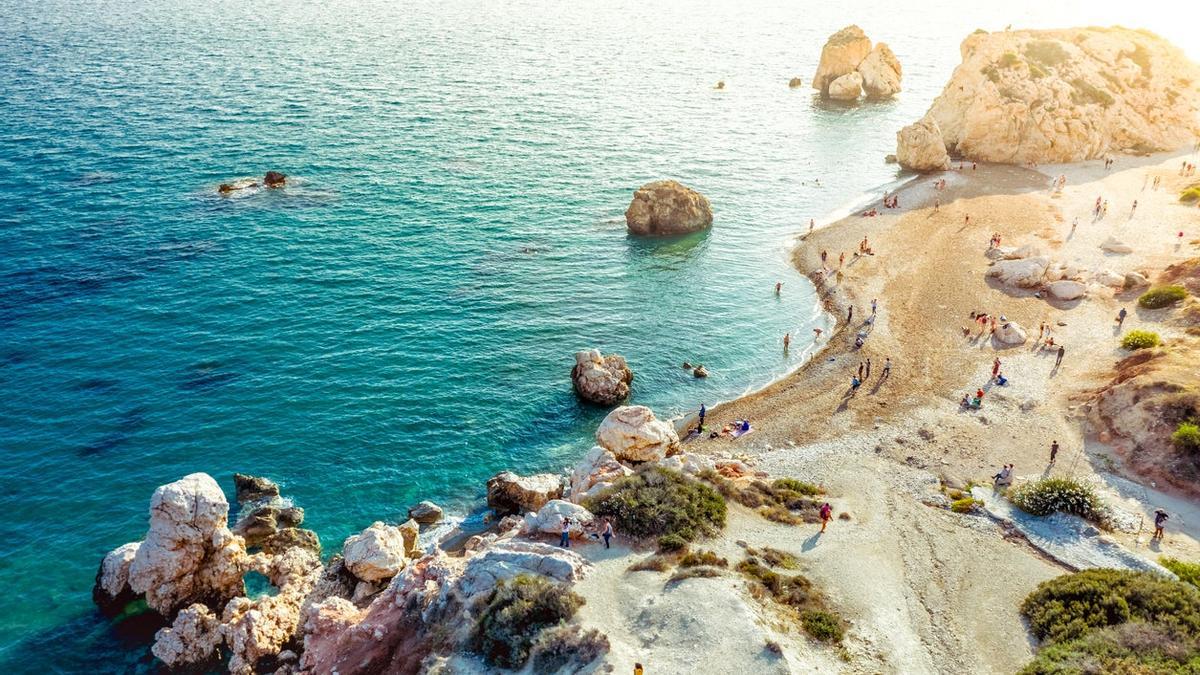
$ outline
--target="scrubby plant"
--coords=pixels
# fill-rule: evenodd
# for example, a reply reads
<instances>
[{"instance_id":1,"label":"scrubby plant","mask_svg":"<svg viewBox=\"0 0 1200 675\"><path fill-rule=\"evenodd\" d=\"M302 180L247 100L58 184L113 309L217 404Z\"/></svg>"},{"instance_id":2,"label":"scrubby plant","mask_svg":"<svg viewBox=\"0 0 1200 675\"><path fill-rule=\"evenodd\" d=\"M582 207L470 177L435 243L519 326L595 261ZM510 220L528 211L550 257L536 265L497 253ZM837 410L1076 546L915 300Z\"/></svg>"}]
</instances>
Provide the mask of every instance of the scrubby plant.
<instances>
[{"instance_id":1,"label":"scrubby plant","mask_svg":"<svg viewBox=\"0 0 1200 675\"><path fill-rule=\"evenodd\" d=\"M672 564L672 560L668 556L660 555L652 555L645 558L632 564L627 568L627 572L650 571L665 572L671 568Z\"/></svg>"},{"instance_id":2,"label":"scrubby plant","mask_svg":"<svg viewBox=\"0 0 1200 675\"><path fill-rule=\"evenodd\" d=\"M1013 52L1005 52L1000 58L998 62L1001 67L1006 68L1013 68L1022 61L1017 54Z\"/></svg>"},{"instance_id":3,"label":"scrubby plant","mask_svg":"<svg viewBox=\"0 0 1200 675\"><path fill-rule=\"evenodd\" d=\"M550 581L541 576L520 575L500 582L477 604L477 619L471 634L471 648L497 667L518 669L523 666L538 635L543 629L560 625L571 618L584 603L584 598L572 591L567 585Z\"/></svg>"},{"instance_id":4,"label":"scrubby plant","mask_svg":"<svg viewBox=\"0 0 1200 675\"><path fill-rule=\"evenodd\" d=\"M821 501L813 497L824 493L822 488L799 480L782 478L770 483L758 479L748 482L731 480L711 469L700 473L698 477L713 486L727 499L757 510L761 516L772 521L787 524L797 524L818 522Z\"/></svg>"},{"instance_id":5,"label":"scrubby plant","mask_svg":"<svg viewBox=\"0 0 1200 675\"><path fill-rule=\"evenodd\" d=\"M768 596L787 608L809 635L819 640L840 642L844 634L845 622L827 606L824 598L820 592L808 579L801 575L784 575L774 571L753 557L738 563L736 569L753 582L751 589L755 597Z\"/></svg>"},{"instance_id":6,"label":"scrubby plant","mask_svg":"<svg viewBox=\"0 0 1200 675\"><path fill-rule=\"evenodd\" d=\"M792 553L771 547L765 547L760 549L747 547L746 552L749 557L755 560L760 561L770 567L777 567L792 570L799 569L800 565L799 558Z\"/></svg>"},{"instance_id":7,"label":"scrubby plant","mask_svg":"<svg viewBox=\"0 0 1200 675\"><path fill-rule=\"evenodd\" d=\"M720 557L712 551L703 550L689 553L679 560L679 567L711 566L709 567L728 567L728 561L724 558Z\"/></svg>"},{"instance_id":8,"label":"scrubby plant","mask_svg":"<svg viewBox=\"0 0 1200 675\"><path fill-rule=\"evenodd\" d=\"M1076 105L1093 104L1097 104L1104 107L1108 107L1114 104L1115 100L1108 91L1094 86L1081 78L1077 78L1071 81L1073 89L1071 93L1072 100Z\"/></svg>"},{"instance_id":9,"label":"scrubby plant","mask_svg":"<svg viewBox=\"0 0 1200 675\"><path fill-rule=\"evenodd\" d=\"M609 651L610 643L605 635L594 629L583 630L579 625L563 625L542 631L534 643L532 649L533 672L543 673L558 672L570 665L575 664L572 673L591 663Z\"/></svg>"},{"instance_id":10,"label":"scrubby plant","mask_svg":"<svg viewBox=\"0 0 1200 675\"><path fill-rule=\"evenodd\" d=\"M1188 296L1187 289L1180 285L1167 285L1152 288L1147 291L1138 298L1138 302L1139 306L1149 309L1157 309L1166 307L1183 300Z\"/></svg>"},{"instance_id":11,"label":"scrubby plant","mask_svg":"<svg viewBox=\"0 0 1200 675\"><path fill-rule=\"evenodd\" d=\"M1159 558L1159 563L1167 569L1178 576L1181 581L1188 583L1195 587L1200 588L1200 563L1187 562L1174 558L1164 556Z\"/></svg>"},{"instance_id":12,"label":"scrubby plant","mask_svg":"<svg viewBox=\"0 0 1200 675\"><path fill-rule=\"evenodd\" d=\"M824 494L825 490L819 486L796 479L792 478L779 478L772 483L772 487L778 491L790 491L801 495L810 496L814 496Z\"/></svg>"},{"instance_id":13,"label":"scrubby plant","mask_svg":"<svg viewBox=\"0 0 1200 675\"><path fill-rule=\"evenodd\" d=\"M671 533L658 537L657 542L657 549L660 554L684 553L688 548L688 541L683 538L680 534L675 533Z\"/></svg>"},{"instance_id":14,"label":"scrubby plant","mask_svg":"<svg viewBox=\"0 0 1200 675\"><path fill-rule=\"evenodd\" d=\"M812 637L818 640L828 642L841 642L844 636L844 628L841 618L829 612L822 610L807 610L800 613L801 623L806 632Z\"/></svg>"},{"instance_id":15,"label":"scrubby plant","mask_svg":"<svg viewBox=\"0 0 1200 675\"><path fill-rule=\"evenodd\" d=\"M1029 59L1048 67L1055 67L1065 62L1068 58L1068 54L1059 42L1047 40L1036 40L1025 45L1024 52Z\"/></svg>"},{"instance_id":16,"label":"scrubby plant","mask_svg":"<svg viewBox=\"0 0 1200 675\"><path fill-rule=\"evenodd\" d=\"M1180 202L1191 203L1200 200L1200 183L1196 183L1187 187L1180 193Z\"/></svg>"},{"instance_id":17,"label":"scrubby plant","mask_svg":"<svg viewBox=\"0 0 1200 675\"><path fill-rule=\"evenodd\" d=\"M1069 478L1048 478L1022 484L1009 490L1009 497L1015 505L1024 511L1033 515L1044 516L1056 512L1073 514L1103 525L1106 520L1107 510L1090 486Z\"/></svg>"},{"instance_id":18,"label":"scrubby plant","mask_svg":"<svg viewBox=\"0 0 1200 675\"><path fill-rule=\"evenodd\" d=\"M1128 675L1196 675L1200 662L1196 641L1177 630L1165 626L1142 623L1126 623L1117 626L1090 631L1081 639L1060 643L1050 643L1041 649L1034 660L1019 671L1017 675L1119 674Z\"/></svg>"},{"instance_id":19,"label":"scrubby plant","mask_svg":"<svg viewBox=\"0 0 1200 675\"><path fill-rule=\"evenodd\" d=\"M725 527L726 507L724 498L709 485L686 477L681 473L660 467L650 466L617 481L609 488L587 501L586 507L598 517L612 519L618 530L634 537L659 537L674 535L686 542L715 534Z\"/></svg>"},{"instance_id":20,"label":"scrubby plant","mask_svg":"<svg viewBox=\"0 0 1200 675\"><path fill-rule=\"evenodd\" d=\"M1131 330L1122 337L1121 344L1122 348L1133 351L1134 350L1156 347L1162 342L1158 334L1151 331L1139 330Z\"/></svg>"},{"instance_id":21,"label":"scrubby plant","mask_svg":"<svg viewBox=\"0 0 1200 675\"><path fill-rule=\"evenodd\" d=\"M721 572L715 568L703 566L681 568L668 580L668 583L676 583L687 579L696 578L713 578L721 576Z\"/></svg>"},{"instance_id":22,"label":"scrubby plant","mask_svg":"<svg viewBox=\"0 0 1200 675\"><path fill-rule=\"evenodd\" d=\"M1174 446L1180 451L1192 453L1200 452L1200 427L1194 422L1189 421L1180 423L1171 438Z\"/></svg>"},{"instance_id":23,"label":"scrubby plant","mask_svg":"<svg viewBox=\"0 0 1200 675\"><path fill-rule=\"evenodd\" d=\"M953 512L962 514L971 513L975 510L977 506L982 506L983 502L972 497L968 496L952 501L950 508Z\"/></svg>"}]
</instances>

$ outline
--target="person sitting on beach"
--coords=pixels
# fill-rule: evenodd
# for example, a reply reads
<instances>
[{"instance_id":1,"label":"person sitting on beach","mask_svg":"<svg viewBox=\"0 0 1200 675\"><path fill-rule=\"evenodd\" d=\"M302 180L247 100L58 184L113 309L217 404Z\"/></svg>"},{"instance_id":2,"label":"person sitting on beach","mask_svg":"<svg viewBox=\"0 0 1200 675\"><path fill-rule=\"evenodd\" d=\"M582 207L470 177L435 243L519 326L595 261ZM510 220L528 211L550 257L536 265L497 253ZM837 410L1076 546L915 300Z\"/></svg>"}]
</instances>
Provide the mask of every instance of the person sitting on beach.
<instances>
[{"instance_id":1,"label":"person sitting on beach","mask_svg":"<svg viewBox=\"0 0 1200 675\"><path fill-rule=\"evenodd\" d=\"M864 342L863 338L861 336L857 336L855 342L855 348L860 348L863 346Z\"/></svg>"},{"instance_id":2,"label":"person sitting on beach","mask_svg":"<svg viewBox=\"0 0 1200 675\"><path fill-rule=\"evenodd\" d=\"M751 427L748 419L746 419L741 421L740 430L742 433L749 432Z\"/></svg>"},{"instance_id":3,"label":"person sitting on beach","mask_svg":"<svg viewBox=\"0 0 1200 675\"><path fill-rule=\"evenodd\" d=\"M1000 372L996 377L996 383L1000 386L1004 386L1008 383L1008 379Z\"/></svg>"},{"instance_id":4,"label":"person sitting on beach","mask_svg":"<svg viewBox=\"0 0 1200 675\"><path fill-rule=\"evenodd\" d=\"M971 406L971 401L969 393L965 393L960 403L962 407L966 408Z\"/></svg>"},{"instance_id":5,"label":"person sitting on beach","mask_svg":"<svg viewBox=\"0 0 1200 675\"><path fill-rule=\"evenodd\" d=\"M994 485L1001 486L1011 485L1013 480L1013 471L1014 465L1009 464L1003 466L1000 472L993 476Z\"/></svg>"}]
</instances>

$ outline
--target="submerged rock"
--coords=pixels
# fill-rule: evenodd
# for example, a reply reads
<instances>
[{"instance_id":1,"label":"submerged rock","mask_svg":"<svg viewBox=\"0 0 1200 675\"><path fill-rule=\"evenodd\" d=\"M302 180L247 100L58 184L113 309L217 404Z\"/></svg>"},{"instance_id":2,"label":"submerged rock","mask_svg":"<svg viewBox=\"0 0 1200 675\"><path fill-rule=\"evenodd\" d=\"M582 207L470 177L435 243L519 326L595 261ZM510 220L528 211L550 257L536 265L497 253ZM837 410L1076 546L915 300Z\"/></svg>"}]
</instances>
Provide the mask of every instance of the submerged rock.
<instances>
[{"instance_id":1,"label":"submerged rock","mask_svg":"<svg viewBox=\"0 0 1200 675\"><path fill-rule=\"evenodd\" d=\"M505 470L487 481L487 504L500 515L519 514L537 511L549 501L561 497L563 489L562 477L552 474L540 474L524 477Z\"/></svg>"},{"instance_id":2,"label":"submerged rock","mask_svg":"<svg viewBox=\"0 0 1200 675\"><path fill-rule=\"evenodd\" d=\"M610 451L618 460L634 462L657 461L676 451L679 446L679 438L673 426L657 419L652 410L644 406L622 406L609 413L598 427L595 436L598 445Z\"/></svg>"},{"instance_id":3,"label":"submerged rock","mask_svg":"<svg viewBox=\"0 0 1200 675\"><path fill-rule=\"evenodd\" d=\"M597 350L578 351L575 355L575 365L572 371L572 380L575 392L584 400L602 406L616 405L628 397L633 377L633 373L622 356L615 354L604 356Z\"/></svg>"},{"instance_id":4,"label":"submerged rock","mask_svg":"<svg viewBox=\"0 0 1200 675\"><path fill-rule=\"evenodd\" d=\"M687 234L711 227L713 219L710 202L700 193L672 180L650 182L635 191L633 199L625 214L629 234L644 236L661 236Z\"/></svg>"},{"instance_id":5,"label":"submerged rock","mask_svg":"<svg viewBox=\"0 0 1200 675\"><path fill-rule=\"evenodd\" d=\"M274 188L283 187L286 183L287 176L281 172L273 171L268 171L264 177L264 185L269 188Z\"/></svg>"},{"instance_id":6,"label":"submerged rock","mask_svg":"<svg viewBox=\"0 0 1200 675\"><path fill-rule=\"evenodd\" d=\"M443 509L431 501L422 501L408 510L409 518L420 524L432 524L440 521L443 516Z\"/></svg>"}]
</instances>

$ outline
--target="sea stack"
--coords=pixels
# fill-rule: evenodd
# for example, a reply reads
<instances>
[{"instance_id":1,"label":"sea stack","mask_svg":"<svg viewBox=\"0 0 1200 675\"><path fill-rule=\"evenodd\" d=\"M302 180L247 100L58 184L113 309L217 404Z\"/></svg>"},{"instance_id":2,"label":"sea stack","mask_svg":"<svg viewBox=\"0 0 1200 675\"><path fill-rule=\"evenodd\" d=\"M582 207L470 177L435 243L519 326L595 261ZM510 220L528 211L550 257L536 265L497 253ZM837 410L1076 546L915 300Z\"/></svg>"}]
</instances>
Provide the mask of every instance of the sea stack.
<instances>
[{"instance_id":1,"label":"sea stack","mask_svg":"<svg viewBox=\"0 0 1200 675\"><path fill-rule=\"evenodd\" d=\"M1024 30L993 33L977 31L961 42L962 61L926 114L938 129L948 153L971 160L1011 164L1073 162L1102 157L1111 152L1143 153L1170 150L1190 145L1200 133L1200 67L1188 60L1182 51L1149 31L1095 27L1057 30ZM931 153L913 152L913 142L902 134L898 138L897 157L924 157ZM918 170L928 170L919 165L905 165Z\"/></svg>"},{"instance_id":2,"label":"sea stack","mask_svg":"<svg viewBox=\"0 0 1200 675\"><path fill-rule=\"evenodd\" d=\"M868 98L877 99L889 98L899 92L902 69L896 56L884 42L872 47L871 41L857 24L846 27L831 35L823 47L817 71L811 84L823 97L848 101L857 100L864 89Z\"/></svg>"},{"instance_id":3,"label":"sea stack","mask_svg":"<svg viewBox=\"0 0 1200 675\"><path fill-rule=\"evenodd\" d=\"M711 207L707 198L698 192L673 180L662 180L649 183L635 191L632 202L625 212L628 232L633 235L644 236L663 236L687 234L710 228L713 220Z\"/></svg>"},{"instance_id":4,"label":"sea stack","mask_svg":"<svg viewBox=\"0 0 1200 675\"><path fill-rule=\"evenodd\" d=\"M572 380L575 392L584 400L602 406L616 405L628 397L634 373L620 354L601 355L600 351L594 349L577 352L575 356L575 365L572 370Z\"/></svg>"}]
</instances>

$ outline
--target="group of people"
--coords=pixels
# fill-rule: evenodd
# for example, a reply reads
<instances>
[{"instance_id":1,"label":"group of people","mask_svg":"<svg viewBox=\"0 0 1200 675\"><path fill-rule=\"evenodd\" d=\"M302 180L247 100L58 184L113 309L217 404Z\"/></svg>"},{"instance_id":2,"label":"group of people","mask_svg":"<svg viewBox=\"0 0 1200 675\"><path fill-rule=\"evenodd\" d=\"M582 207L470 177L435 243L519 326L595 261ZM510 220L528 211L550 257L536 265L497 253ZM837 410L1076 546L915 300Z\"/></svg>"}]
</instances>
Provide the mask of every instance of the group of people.
<instances>
[{"instance_id":1,"label":"group of people","mask_svg":"<svg viewBox=\"0 0 1200 675\"><path fill-rule=\"evenodd\" d=\"M961 407L980 410L985 393L982 388L978 388L973 397L969 392L965 393L960 403Z\"/></svg>"},{"instance_id":2,"label":"group of people","mask_svg":"<svg viewBox=\"0 0 1200 675\"><path fill-rule=\"evenodd\" d=\"M934 189L940 191L945 189L947 185L945 178L934 181L933 185Z\"/></svg>"},{"instance_id":3,"label":"group of people","mask_svg":"<svg viewBox=\"0 0 1200 675\"><path fill-rule=\"evenodd\" d=\"M1095 219L1101 219L1106 216L1108 208L1108 201L1103 199L1099 195L1096 199L1093 210L1093 215Z\"/></svg>"},{"instance_id":4,"label":"group of people","mask_svg":"<svg viewBox=\"0 0 1200 675\"><path fill-rule=\"evenodd\" d=\"M1065 186L1067 179L1066 174L1061 174L1052 180L1052 188L1054 192L1061 192Z\"/></svg>"},{"instance_id":5,"label":"group of people","mask_svg":"<svg viewBox=\"0 0 1200 675\"><path fill-rule=\"evenodd\" d=\"M1184 161L1182 164L1179 174L1181 176L1191 176L1195 175L1196 168L1195 164Z\"/></svg>"},{"instance_id":6,"label":"group of people","mask_svg":"<svg viewBox=\"0 0 1200 675\"><path fill-rule=\"evenodd\" d=\"M598 540L602 538L606 549L611 548L611 540L614 535L614 531L611 521L606 518L602 520L602 526L596 531L587 532L589 523L580 523L584 528L585 533L592 538ZM570 540L571 526L573 522L569 516L560 516L561 522L561 530L560 547L566 548L570 548Z\"/></svg>"},{"instance_id":7,"label":"group of people","mask_svg":"<svg viewBox=\"0 0 1200 675\"><path fill-rule=\"evenodd\" d=\"M1104 166L1105 170L1109 170L1115 164L1115 160L1110 157L1106 157L1104 160Z\"/></svg>"},{"instance_id":8,"label":"group of people","mask_svg":"<svg viewBox=\"0 0 1200 675\"><path fill-rule=\"evenodd\" d=\"M885 194L883 201L883 206L886 208L899 208L899 198L898 194L887 195Z\"/></svg>"},{"instance_id":9,"label":"group of people","mask_svg":"<svg viewBox=\"0 0 1200 675\"><path fill-rule=\"evenodd\" d=\"M969 316L979 329L977 337L981 337L985 331L990 327L990 334L994 334L1000 322L1007 322L1006 317L1002 316L990 315L985 312L978 312L972 311ZM970 336L970 328L964 326L962 330L964 337Z\"/></svg>"},{"instance_id":10,"label":"group of people","mask_svg":"<svg viewBox=\"0 0 1200 675\"><path fill-rule=\"evenodd\" d=\"M989 250L996 249L1000 248L1001 242L1001 236L999 232L994 232L991 237L989 241Z\"/></svg>"},{"instance_id":11,"label":"group of people","mask_svg":"<svg viewBox=\"0 0 1200 675\"><path fill-rule=\"evenodd\" d=\"M872 249L866 236L865 235L863 239L860 243L858 249L858 255L874 255L873 249Z\"/></svg>"},{"instance_id":12,"label":"group of people","mask_svg":"<svg viewBox=\"0 0 1200 675\"><path fill-rule=\"evenodd\" d=\"M863 382L870 378L872 367L871 359L869 357L864 361L860 361L856 374L851 377L851 388L849 393L850 397L855 395ZM890 378L891 367L890 356L885 361L884 365L880 374L880 381Z\"/></svg>"}]
</instances>

